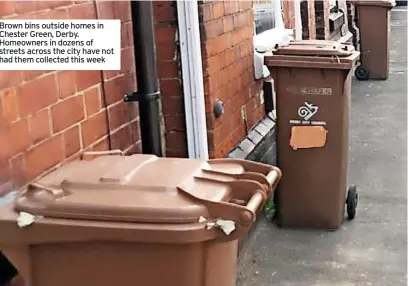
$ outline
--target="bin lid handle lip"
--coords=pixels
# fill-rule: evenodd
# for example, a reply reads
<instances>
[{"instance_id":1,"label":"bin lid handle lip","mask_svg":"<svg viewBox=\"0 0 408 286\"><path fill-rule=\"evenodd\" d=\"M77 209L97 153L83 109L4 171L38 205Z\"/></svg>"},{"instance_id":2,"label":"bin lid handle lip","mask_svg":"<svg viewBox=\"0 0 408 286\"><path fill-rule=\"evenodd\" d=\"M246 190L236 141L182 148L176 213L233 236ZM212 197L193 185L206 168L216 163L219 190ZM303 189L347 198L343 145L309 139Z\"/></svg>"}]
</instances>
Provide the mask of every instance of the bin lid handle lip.
<instances>
[{"instance_id":1,"label":"bin lid handle lip","mask_svg":"<svg viewBox=\"0 0 408 286\"><path fill-rule=\"evenodd\" d=\"M263 183L268 184L266 177L264 174L257 172L250 172L252 171L245 172L238 174L230 173L226 171L213 170L209 169L203 169L204 174L205 173L212 174L216 174L228 176L235 179L248 179L253 178L258 181L258 180L262 181L259 183Z\"/></svg>"},{"instance_id":2,"label":"bin lid handle lip","mask_svg":"<svg viewBox=\"0 0 408 286\"><path fill-rule=\"evenodd\" d=\"M267 183L271 187L275 187L280 180L282 176L282 172L279 168L275 166L262 164L258 162L255 162L242 159L221 158L219 159L213 159L209 161L210 165L213 164L233 163L242 166L247 174L254 173L258 174L264 177ZM272 172L277 172L277 177L275 182L268 182ZM226 175L233 175L229 173L217 170L203 169L204 171L209 172L218 172L222 173ZM240 178L244 179L245 175L241 174L237 175L233 174L236 176L233 178Z\"/></svg>"},{"instance_id":3,"label":"bin lid handle lip","mask_svg":"<svg viewBox=\"0 0 408 286\"><path fill-rule=\"evenodd\" d=\"M56 198L60 198L66 196L70 194L69 190L68 192L61 184L61 187L49 186L37 182L33 183L30 183L26 189L21 193L20 193L19 197L33 190L34 189L40 189L50 193L51 194Z\"/></svg>"},{"instance_id":4,"label":"bin lid handle lip","mask_svg":"<svg viewBox=\"0 0 408 286\"><path fill-rule=\"evenodd\" d=\"M182 185L177 188L180 191L196 200L200 201L203 205L207 206L209 214L213 217L221 217L224 219L232 220L245 225L254 221L256 210L250 209L244 206L225 201L214 201L200 197L189 192L188 189ZM239 179L235 181L223 182L229 186L231 190L231 199L234 199L234 194L239 196L245 194L246 196L251 195L251 197L247 203L248 203L255 194L260 194L265 202L267 195L262 184L259 182L253 180L243 179ZM211 182L219 182L218 180L210 178L196 176L194 179Z\"/></svg>"},{"instance_id":5,"label":"bin lid handle lip","mask_svg":"<svg viewBox=\"0 0 408 286\"><path fill-rule=\"evenodd\" d=\"M218 158L220 159L212 159L208 161L210 165L212 164L216 165L217 164L230 163L239 165L245 169L245 171L255 172L265 174L273 169L276 169L276 167L271 165L267 165L260 163L242 159L222 158Z\"/></svg>"},{"instance_id":6,"label":"bin lid handle lip","mask_svg":"<svg viewBox=\"0 0 408 286\"><path fill-rule=\"evenodd\" d=\"M251 172L251 171L240 173L242 174L233 174L216 170L213 170L203 169L204 173L215 174L221 174L239 180L252 180L257 181L265 186L264 187L264 188L267 194L268 194L273 190L275 189L277 185L280 180L282 174L280 170L276 168L273 168L267 175L257 172Z\"/></svg>"}]
</instances>

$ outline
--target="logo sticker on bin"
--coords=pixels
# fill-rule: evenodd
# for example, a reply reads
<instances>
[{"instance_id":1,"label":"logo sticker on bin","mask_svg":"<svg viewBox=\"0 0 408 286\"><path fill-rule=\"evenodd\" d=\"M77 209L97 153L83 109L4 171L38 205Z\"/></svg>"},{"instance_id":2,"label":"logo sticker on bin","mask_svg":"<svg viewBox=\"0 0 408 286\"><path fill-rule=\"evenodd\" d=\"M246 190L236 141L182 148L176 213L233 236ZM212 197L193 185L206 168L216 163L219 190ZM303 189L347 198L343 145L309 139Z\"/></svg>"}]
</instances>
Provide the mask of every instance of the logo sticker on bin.
<instances>
[{"instance_id":1,"label":"logo sticker on bin","mask_svg":"<svg viewBox=\"0 0 408 286\"><path fill-rule=\"evenodd\" d=\"M312 125L326 125L326 121L309 121L318 113L319 107L308 102L304 102L304 105L300 106L297 111L299 117L300 117L304 120L290 120L290 124Z\"/></svg>"},{"instance_id":2,"label":"logo sticker on bin","mask_svg":"<svg viewBox=\"0 0 408 286\"><path fill-rule=\"evenodd\" d=\"M314 116L318 111L318 107L311 104L307 102L305 102L303 106L301 106L298 110L298 115L304 119L304 120L308 120Z\"/></svg>"}]
</instances>

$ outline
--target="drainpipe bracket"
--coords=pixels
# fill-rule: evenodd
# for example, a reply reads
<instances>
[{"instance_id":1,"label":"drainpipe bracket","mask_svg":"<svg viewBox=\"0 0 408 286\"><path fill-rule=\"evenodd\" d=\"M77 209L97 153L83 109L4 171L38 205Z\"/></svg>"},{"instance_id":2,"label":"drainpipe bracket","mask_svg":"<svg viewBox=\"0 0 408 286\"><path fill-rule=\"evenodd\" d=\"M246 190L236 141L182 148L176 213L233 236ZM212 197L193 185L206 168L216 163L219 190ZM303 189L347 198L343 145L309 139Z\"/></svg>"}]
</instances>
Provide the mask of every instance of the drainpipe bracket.
<instances>
[{"instance_id":1,"label":"drainpipe bracket","mask_svg":"<svg viewBox=\"0 0 408 286\"><path fill-rule=\"evenodd\" d=\"M124 95L124 102L137 102L142 100L147 101L155 101L159 99L161 95L160 89L159 91L158 91L151 93L144 93L134 92Z\"/></svg>"}]
</instances>

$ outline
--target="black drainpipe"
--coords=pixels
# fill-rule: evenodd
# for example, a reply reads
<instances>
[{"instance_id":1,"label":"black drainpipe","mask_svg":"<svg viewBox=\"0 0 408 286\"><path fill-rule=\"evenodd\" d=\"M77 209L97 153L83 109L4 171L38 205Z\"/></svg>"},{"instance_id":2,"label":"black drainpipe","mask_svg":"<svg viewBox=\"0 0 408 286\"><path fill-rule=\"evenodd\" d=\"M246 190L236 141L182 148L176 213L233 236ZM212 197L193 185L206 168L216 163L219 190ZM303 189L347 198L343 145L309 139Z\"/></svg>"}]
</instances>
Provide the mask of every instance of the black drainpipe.
<instances>
[{"instance_id":1,"label":"black drainpipe","mask_svg":"<svg viewBox=\"0 0 408 286\"><path fill-rule=\"evenodd\" d=\"M159 101L161 95L158 87L157 70L156 63L156 50L154 32L153 7L151 1L131 1L131 9L133 30L134 50L134 54L136 70L137 91L124 97L125 102L139 101L139 107L140 122L142 145L142 152L145 154L153 154L162 158L160 115Z\"/></svg>"}]
</instances>

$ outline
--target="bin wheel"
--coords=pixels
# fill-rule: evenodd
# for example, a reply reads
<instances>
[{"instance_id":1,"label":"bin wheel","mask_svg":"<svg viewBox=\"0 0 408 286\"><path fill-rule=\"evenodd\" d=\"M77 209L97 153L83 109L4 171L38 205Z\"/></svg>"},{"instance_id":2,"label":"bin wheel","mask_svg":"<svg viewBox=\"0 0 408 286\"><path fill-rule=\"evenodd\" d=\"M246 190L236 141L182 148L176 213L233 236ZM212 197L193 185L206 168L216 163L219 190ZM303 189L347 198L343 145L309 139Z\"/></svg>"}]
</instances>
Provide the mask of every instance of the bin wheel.
<instances>
[{"instance_id":1,"label":"bin wheel","mask_svg":"<svg viewBox=\"0 0 408 286\"><path fill-rule=\"evenodd\" d=\"M360 65L361 66L356 67L355 71L355 75L358 80L363 81L368 80L370 75L368 70L364 68L364 67Z\"/></svg>"},{"instance_id":2,"label":"bin wheel","mask_svg":"<svg viewBox=\"0 0 408 286\"><path fill-rule=\"evenodd\" d=\"M358 205L358 196L357 187L353 185L349 187L347 196L346 200L347 210L348 220L352 220L355 218L357 205Z\"/></svg>"}]
</instances>

